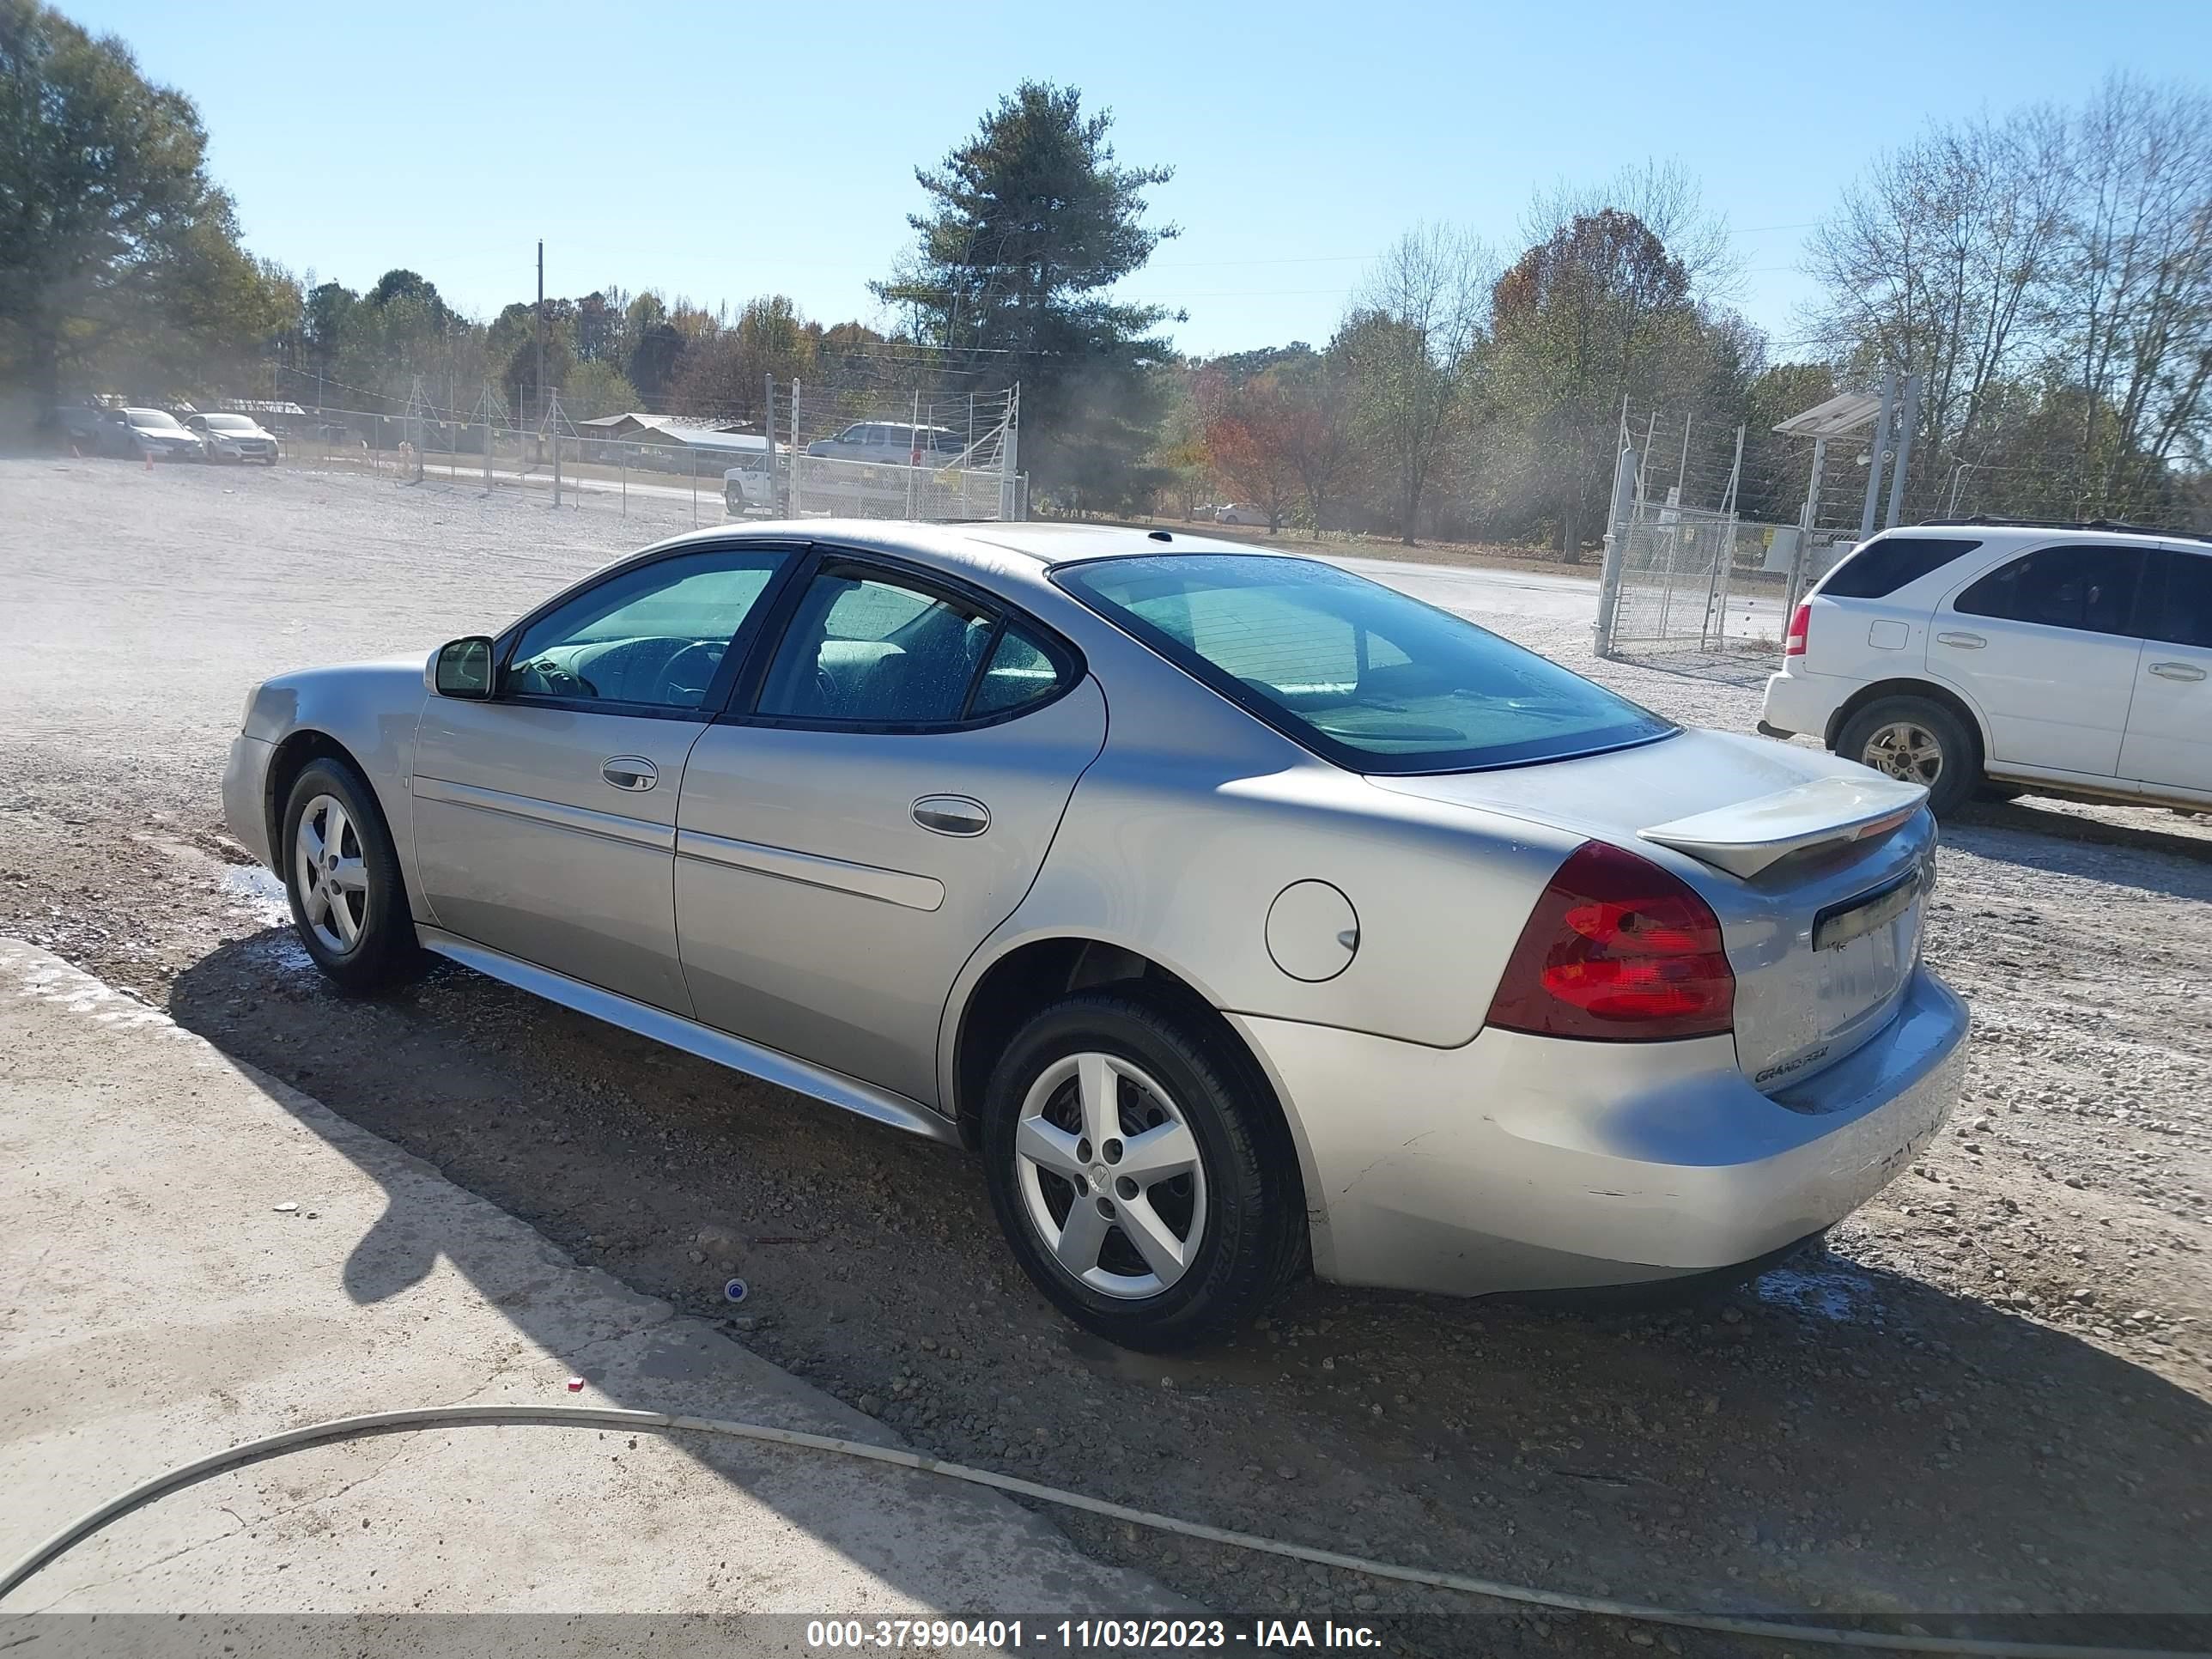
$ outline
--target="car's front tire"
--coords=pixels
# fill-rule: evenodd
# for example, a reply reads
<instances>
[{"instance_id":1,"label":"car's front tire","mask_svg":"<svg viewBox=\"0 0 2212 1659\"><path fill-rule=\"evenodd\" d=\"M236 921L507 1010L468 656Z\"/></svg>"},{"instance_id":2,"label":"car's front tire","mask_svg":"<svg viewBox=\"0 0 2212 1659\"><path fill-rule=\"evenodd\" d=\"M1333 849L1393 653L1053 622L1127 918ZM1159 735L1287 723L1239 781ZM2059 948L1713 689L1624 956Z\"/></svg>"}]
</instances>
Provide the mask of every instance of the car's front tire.
<instances>
[{"instance_id":1,"label":"car's front tire","mask_svg":"<svg viewBox=\"0 0 2212 1659\"><path fill-rule=\"evenodd\" d=\"M1178 1351L1219 1336L1265 1308L1305 1262L1305 1205L1287 1134L1249 1061L1196 1018L1134 984L1073 994L1039 1012L1015 1037L993 1073L983 1107L981 1139L992 1204L1018 1261L1046 1296L1074 1322L1125 1347L1150 1352Z\"/></svg>"},{"instance_id":2,"label":"car's front tire","mask_svg":"<svg viewBox=\"0 0 2212 1659\"><path fill-rule=\"evenodd\" d=\"M1853 716L1839 732L1835 752L1902 781L1918 782L1928 789L1930 810L1943 817L1971 800L1982 781L1981 758L1975 734L1947 707L1929 698L1906 696L1877 699Z\"/></svg>"},{"instance_id":3,"label":"car's front tire","mask_svg":"<svg viewBox=\"0 0 2212 1659\"><path fill-rule=\"evenodd\" d=\"M322 757L304 767L289 793L278 851L297 936L321 971L347 990L361 993L380 990L406 976L419 961L419 951L396 852L372 790L353 768L338 760Z\"/></svg>"}]
</instances>

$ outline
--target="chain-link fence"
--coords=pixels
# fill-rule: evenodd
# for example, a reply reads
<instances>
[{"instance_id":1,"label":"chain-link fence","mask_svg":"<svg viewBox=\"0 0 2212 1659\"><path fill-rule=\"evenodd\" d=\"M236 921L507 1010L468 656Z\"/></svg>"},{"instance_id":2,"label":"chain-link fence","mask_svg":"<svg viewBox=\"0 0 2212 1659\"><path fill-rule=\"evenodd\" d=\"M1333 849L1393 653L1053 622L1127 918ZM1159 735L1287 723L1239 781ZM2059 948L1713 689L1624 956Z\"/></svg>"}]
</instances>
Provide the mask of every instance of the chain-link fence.
<instances>
[{"instance_id":1,"label":"chain-link fence","mask_svg":"<svg viewBox=\"0 0 2212 1659\"><path fill-rule=\"evenodd\" d=\"M638 411L573 419L556 391L534 425L514 422L499 394L486 387L473 408L458 409L425 396L419 383L410 398L382 410L316 406L273 399L240 408L277 433L285 459L297 464L360 467L408 482L438 479L494 493L517 489L543 494L550 506L633 520L649 532L740 520L848 517L936 521L1017 520L1027 517L1027 478L1018 471L1019 398L1016 388L928 398L909 386L902 397L866 373L826 375L822 383L764 381L750 420L689 417Z\"/></svg>"}]
</instances>

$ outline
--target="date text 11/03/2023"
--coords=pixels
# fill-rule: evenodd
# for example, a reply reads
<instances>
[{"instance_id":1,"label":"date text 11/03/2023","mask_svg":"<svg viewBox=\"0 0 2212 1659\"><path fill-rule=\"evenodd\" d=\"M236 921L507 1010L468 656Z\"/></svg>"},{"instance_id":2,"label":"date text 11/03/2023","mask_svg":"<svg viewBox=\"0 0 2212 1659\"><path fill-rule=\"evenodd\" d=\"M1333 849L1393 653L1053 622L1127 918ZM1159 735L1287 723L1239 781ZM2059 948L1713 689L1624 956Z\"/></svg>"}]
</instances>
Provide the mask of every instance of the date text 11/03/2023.
<instances>
[{"instance_id":1,"label":"date text 11/03/2023","mask_svg":"<svg viewBox=\"0 0 2212 1659\"><path fill-rule=\"evenodd\" d=\"M1042 1652L1126 1651L1241 1648L1258 1651L1329 1649L1363 1650L1379 1648L1382 1639L1370 1626L1300 1620L1257 1620L1241 1624L1220 1620L1034 1620L849 1619L809 1621L805 1643L810 1652L864 1650L933 1649L1023 1650Z\"/></svg>"}]
</instances>

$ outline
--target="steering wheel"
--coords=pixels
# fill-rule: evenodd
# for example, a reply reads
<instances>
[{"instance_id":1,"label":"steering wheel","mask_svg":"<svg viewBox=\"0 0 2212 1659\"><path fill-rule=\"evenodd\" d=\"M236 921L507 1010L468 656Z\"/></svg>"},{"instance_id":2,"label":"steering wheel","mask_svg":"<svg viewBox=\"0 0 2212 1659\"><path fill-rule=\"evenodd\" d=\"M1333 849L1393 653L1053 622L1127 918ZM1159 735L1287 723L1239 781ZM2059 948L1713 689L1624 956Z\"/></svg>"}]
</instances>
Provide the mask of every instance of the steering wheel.
<instances>
[{"instance_id":1,"label":"steering wheel","mask_svg":"<svg viewBox=\"0 0 2212 1659\"><path fill-rule=\"evenodd\" d=\"M684 701L695 707L702 702L708 689L724 657L726 647L720 641L696 641L682 648L668 659L663 669L664 684L672 700ZM704 675L696 688L688 684L678 669L692 659L697 659L689 672L703 667Z\"/></svg>"}]
</instances>

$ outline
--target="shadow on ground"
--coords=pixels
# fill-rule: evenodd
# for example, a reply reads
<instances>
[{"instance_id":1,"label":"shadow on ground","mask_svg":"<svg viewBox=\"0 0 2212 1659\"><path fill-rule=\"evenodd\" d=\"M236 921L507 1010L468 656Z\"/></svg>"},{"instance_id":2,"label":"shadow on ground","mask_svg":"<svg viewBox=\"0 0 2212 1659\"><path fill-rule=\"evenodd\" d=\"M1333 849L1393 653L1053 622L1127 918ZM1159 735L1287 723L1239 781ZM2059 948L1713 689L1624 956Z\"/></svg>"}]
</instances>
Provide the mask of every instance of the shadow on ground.
<instances>
[{"instance_id":1,"label":"shadow on ground","mask_svg":"<svg viewBox=\"0 0 2212 1659\"><path fill-rule=\"evenodd\" d=\"M2212 1520L2212 1407L2153 1373L2064 1333L1838 1256L1788 1266L1718 1304L1627 1314L1444 1301L1306 1286L1262 1327L1210 1353L1166 1361L1124 1353L1074 1334L1012 1268L968 1159L665 1049L445 964L387 1000L351 1000L331 991L284 933L228 945L178 978L170 1010L180 1024L400 1146L637 1289L712 1319L732 1271L753 1285L732 1334L935 1453L1146 1507L1321 1546L1563 1589L1748 1613L1894 1619L1980 1614L2024 1639L2122 1639L2116 1615L2158 1614L2157 1626L2125 1633L2172 1643L2212 1638L2203 1540ZM1383 1610L1436 1616L1468 1602L1074 1517L1064 1524L1088 1551L1137 1565L1223 1611L1349 1614L1372 1594ZM465 1247L394 1212L361 1242L346 1276L357 1301L389 1296L447 1253L473 1278ZM1551 1639L1536 1620L1484 1638L1497 1651ZM534 1337L528 1305L509 1316Z\"/></svg>"}]
</instances>

